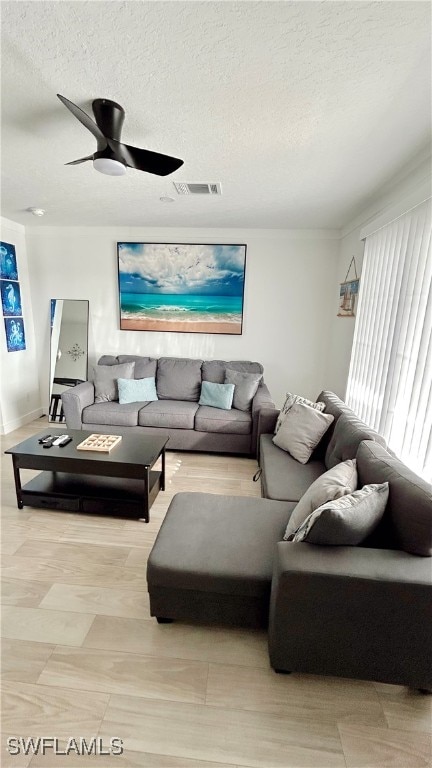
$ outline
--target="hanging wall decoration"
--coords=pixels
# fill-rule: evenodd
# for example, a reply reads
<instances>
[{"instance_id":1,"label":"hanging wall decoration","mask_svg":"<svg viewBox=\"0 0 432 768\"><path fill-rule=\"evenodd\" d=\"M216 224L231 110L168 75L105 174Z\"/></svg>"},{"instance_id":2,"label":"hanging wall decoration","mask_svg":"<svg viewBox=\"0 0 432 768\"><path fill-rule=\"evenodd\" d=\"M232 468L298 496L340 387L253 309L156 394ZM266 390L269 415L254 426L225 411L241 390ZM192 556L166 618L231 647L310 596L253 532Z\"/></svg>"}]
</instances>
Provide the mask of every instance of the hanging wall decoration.
<instances>
[{"instance_id":1,"label":"hanging wall decoration","mask_svg":"<svg viewBox=\"0 0 432 768\"><path fill-rule=\"evenodd\" d=\"M218 334L242 334L246 245L147 243L133 243L121 242L117 244L120 312L120 330L163 331Z\"/></svg>"},{"instance_id":2,"label":"hanging wall decoration","mask_svg":"<svg viewBox=\"0 0 432 768\"><path fill-rule=\"evenodd\" d=\"M337 316L340 317L355 317L355 308L358 295L360 280L357 274L355 259L353 255L345 279L340 285L340 299L339 310ZM352 279L348 279L352 266L353 268L355 277Z\"/></svg>"},{"instance_id":3,"label":"hanging wall decoration","mask_svg":"<svg viewBox=\"0 0 432 768\"><path fill-rule=\"evenodd\" d=\"M80 347L78 343L75 343L69 351L68 349L68 353L71 357L73 361L74 362L75 362L80 359L79 358L85 354L84 350Z\"/></svg>"},{"instance_id":4,"label":"hanging wall decoration","mask_svg":"<svg viewBox=\"0 0 432 768\"><path fill-rule=\"evenodd\" d=\"M0 285L3 314L5 316L22 316L22 310L20 288L18 281L1 280Z\"/></svg>"},{"instance_id":5,"label":"hanging wall decoration","mask_svg":"<svg viewBox=\"0 0 432 768\"><path fill-rule=\"evenodd\" d=\"M17 318L5 318L4 320L7 346L8 352L17 351L26 349L25 338L24 325L22 316Z\"/></svg>"},{"instance_id":6,"label":"hanging wall decoration","mask_svg":"<svg viewBox=\"0 0 432 768\"><path fill-rule=\"evenodd\" d=\"M0 244L0 276L2 279L13 280L18 280L18 275L16 258L15 245L2 242Z\"/></svg>"},{"instance_id":7,"label":"hanging wall decoration","mask_svg":"<svg viewBox=\"0 0 432 768\"><path fill-rule=\"evenodd\" d=\"M0 291L5 330L7 348L8 352L17 351L26 349L24 324L20 286L18 279L18 272L15 245L0 241Z\"/></svg>"}]
</instances>

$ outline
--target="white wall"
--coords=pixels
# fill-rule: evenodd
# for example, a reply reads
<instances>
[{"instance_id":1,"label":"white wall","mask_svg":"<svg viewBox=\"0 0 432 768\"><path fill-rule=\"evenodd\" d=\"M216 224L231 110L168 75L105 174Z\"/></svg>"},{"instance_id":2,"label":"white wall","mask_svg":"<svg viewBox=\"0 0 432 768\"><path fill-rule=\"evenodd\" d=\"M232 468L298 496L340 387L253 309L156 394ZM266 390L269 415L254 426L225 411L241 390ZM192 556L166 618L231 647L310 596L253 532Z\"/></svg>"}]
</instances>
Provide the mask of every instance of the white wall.
<instances>
[{"instance_id":1,"label":"white wall","mask_svg":"<svg viewBox=\"0 0 432 768\"><path fill-rule=\"evenodd\" d=\"M90 365L103 353L186 356L199 358L248 359L261 361L265 368L265 378L278 405L282 404L287 389L315 398L321 388L332 389L344 398L348 374L355 319L337 317L339 301L339 284L345 277L351 258L355 254L358 272L362 269L364 227L371 221L380 221L406 211L421 189L430 185L430 157L424 155L415 160L372 199L342 232L305 230L183 229L118 228L102 227L73 228L40 226L24 228L4 220L3 240L16 243L22 286L28 349L24 352L6 353L5 341L2 348L3 380L0 425L15 423L36 412L39 404L38 377L43 408L48 409L49 350L49 303L51 298L88 299L90 316L89 339ZM242 336L119 331L116 241L247 243L244 321ZM28 284L26 242L30 280L30 294ZM32 331L32 304L35 324L35 337Z\"/></svg>"},{"instance_id":2,"label":"white wall","mask_svg":"<svg viewBox=\"0 0 432 768\"><path fill-rule=\"evenodd\" d=\"M333 307L325 374L326 385L341 397L345 397L355 324L355 318L337 317L339 294L339 285L345 278L352 256L355 256L357 271L360 276L363 263L364 243L362 239L370 230L374 231L408 210L431 194L431 161L428 151L420 155L372 199L366 207L341 231L341 237L336 281L334 288Z\"/></svg>"},{"instance_id":3,"label":"white wall","mask_svg":"<svg viewBox=\"0 0 432 768\"><path fill-rule=\"evenodd\" d=\"M41 390L46 404L48 395L49 350L49 302L51 298L88 299L90 316L89 339L90 360L93 364L101 353L140 354L154 356L184 356L206 359L250 359L262 362L265 369L265 379L278 405L282 404L287 389L314 398L326 383L324 374L339 251L338 234L333 231L292 231L272 230L104 228L72 228L36 227L27 230ZM116 241L247 243L244 321L242 336L119 331Z\"/></svg>"},{"instance_id":4,"label":"white wall","mask_svg":"<svg viewBox=\"0 0 432 768\"><path fill-rule=\"evenodd\" d=\"M364 243L360 238L360 226L356 228L340 240L337 273L333 287L332 306L332 315L328 341L328 350L325 374L326 387L344 399L348 375L355 324L355 317L338 317L340 283L344 281L353 255L355 259L357 275L361 277L362 266L363 262ZM349 276L354 278L354 272L351 267Z\"/></svg>"},{"instance_id":5,"label":"white wall","mask_svg":"<svg viewBox=\"0 0 432 768\"><path fill-rule=\"evenodd\" d=\"M0 433L5 434L28 422L42 414L39 386L39 369L33 322L32 299L29 281L29 275L25 233L24 227L5 218L1 218L1 240L15 245L26 339L26 349L21 351L7 352L4 322L0 320L1 370L1 386ZM33 281L32 289L34 293L36 287Z\"/></svg>"}]
</instances>

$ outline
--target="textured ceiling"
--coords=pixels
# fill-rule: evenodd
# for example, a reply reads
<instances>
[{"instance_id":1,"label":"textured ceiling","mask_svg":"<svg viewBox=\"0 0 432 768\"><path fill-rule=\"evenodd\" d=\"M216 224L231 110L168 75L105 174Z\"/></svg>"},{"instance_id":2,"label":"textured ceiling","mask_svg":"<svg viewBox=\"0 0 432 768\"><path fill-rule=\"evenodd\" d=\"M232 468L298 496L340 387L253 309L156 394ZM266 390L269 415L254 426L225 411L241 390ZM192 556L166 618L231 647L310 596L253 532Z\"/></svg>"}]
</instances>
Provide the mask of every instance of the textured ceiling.
<instances>
[{"instance_id":1,"label":"textured ceiling","mask_svg":"<svg viewBox=\"0 0 432 768\"><path fill-rule=\"evenodd\" d=\"M40 223L24 210L31 205L47 209L42 225L95 225L225 227L332 228L342 226L379 186L383 184L427 144L430 136L431 11L429 2L193 2L71 2L2 2L2 215L31 226ZM94 171L91 163L67 168L64 163L96 151L95 140L56 99L58 91L89 112L93 98L104 97L120 102L127 112L122 137L128 143L184 158L184 166L166 179L131 170L122 178L110 178ZM221 181L223 197L177 197L172 181ZM175 203L163 203L158 199L165 194L175 198Z\"/></svg>"}]
</instances>

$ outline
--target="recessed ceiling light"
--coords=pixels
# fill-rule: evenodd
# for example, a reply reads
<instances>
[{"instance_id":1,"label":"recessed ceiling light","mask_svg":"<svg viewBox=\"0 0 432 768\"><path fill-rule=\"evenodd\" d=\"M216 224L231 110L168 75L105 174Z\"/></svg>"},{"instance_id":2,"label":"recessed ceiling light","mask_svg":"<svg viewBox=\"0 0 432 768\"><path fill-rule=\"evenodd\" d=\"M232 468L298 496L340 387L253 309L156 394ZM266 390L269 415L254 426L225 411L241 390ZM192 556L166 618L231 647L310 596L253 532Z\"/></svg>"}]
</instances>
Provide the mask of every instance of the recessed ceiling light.
<instances>
[{"instance_id":1,"label":"recessed ceiling light","mask_svg":"<svg viewBox=\"0 0 432 768\"><path fill-rule=\"evenodd\" d=\"M38 217L40 217L44 216L46 212L45 209L33 207L31 207L27 209L29 212Z\"/></svg>"},{"instance_id":2,"label":"recessed ceiling light","mask_svg":"<svg viewBox=\"0 0 432 768\"><path fill-rule=\"evenodd\" d=\"M168 202L173 202L175 201L174 198L173 198L169 196L162 196L161 198L160 196L160 201L163 202L170 203Z\"/></svg>"}]
</instances>

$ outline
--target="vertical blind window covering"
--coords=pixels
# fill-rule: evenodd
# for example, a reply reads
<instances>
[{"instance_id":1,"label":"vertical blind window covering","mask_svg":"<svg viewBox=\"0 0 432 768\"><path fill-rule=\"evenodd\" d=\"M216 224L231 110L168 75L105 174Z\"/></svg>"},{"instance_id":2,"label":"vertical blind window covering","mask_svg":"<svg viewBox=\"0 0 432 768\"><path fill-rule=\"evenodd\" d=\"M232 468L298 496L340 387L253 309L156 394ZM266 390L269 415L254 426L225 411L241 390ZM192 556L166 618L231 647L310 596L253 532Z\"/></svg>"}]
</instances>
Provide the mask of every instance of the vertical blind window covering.
<instances>
[{"instance_id":1,"label":"vertical blind window covering","mask_svg":"<svg viewBox=\"0 0 432 768\"><path fill-rule=\"evenodd\" d=\"M396 220L366 238L361 286L347 388L347 402L364 421L384 436L393 452L416 472L430 481L432 477L432 303L431 200L417 206Z\"/></svg>"}]
</instances>

